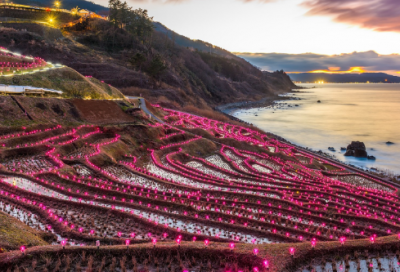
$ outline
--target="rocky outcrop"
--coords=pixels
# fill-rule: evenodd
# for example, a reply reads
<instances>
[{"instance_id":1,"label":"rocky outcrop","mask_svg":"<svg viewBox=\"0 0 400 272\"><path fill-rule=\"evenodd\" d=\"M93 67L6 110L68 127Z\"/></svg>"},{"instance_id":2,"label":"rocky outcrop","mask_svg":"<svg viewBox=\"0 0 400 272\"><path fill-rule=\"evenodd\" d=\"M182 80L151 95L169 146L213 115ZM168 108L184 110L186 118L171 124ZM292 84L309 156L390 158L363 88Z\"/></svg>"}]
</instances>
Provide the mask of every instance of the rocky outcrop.
<instances>
[{"instance_id":1,"label":"rocky outcrop","mask_svg":"<svg viewBox=\"0 0 400 272\"><path fill-rule=\"evenodd\" d=\"M357 141L353 141L350 145L348 145L345 155L346 156L351 156L363 158L367 158L368 156L367 152L366 151L366 147L364 143L362 142Z\"/></svg>"}]
</instances>

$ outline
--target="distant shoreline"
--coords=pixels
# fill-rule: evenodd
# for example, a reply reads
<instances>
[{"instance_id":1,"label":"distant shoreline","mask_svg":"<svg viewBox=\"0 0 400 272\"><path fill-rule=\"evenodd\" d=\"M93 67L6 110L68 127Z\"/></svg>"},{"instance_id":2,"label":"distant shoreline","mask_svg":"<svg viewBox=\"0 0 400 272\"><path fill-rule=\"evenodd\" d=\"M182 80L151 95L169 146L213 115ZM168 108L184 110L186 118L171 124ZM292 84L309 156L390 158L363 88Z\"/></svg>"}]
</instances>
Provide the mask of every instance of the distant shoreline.
<instances>
[{"instance_id":1,"label":"distant shoreline","mask_svg":"<svg viewBox=\"0 0 400 272\"><path fill-rule=\"evenodd\" d=\"M226 104L219 106L216 107L217 110L229 115L231 115L235 112L239 110L256 108L272 106L274 104L278 101L287 100L292 100L291 97L287 97L278 95L271 97L267 97L257 101L244 101L233 103ZM294 93L292 94L300 93L299 89L303 89L305 88L301 88L297 89L294 89L288 92L280 94L283 95L289 94Z\"/></svg>"}]
</instances>

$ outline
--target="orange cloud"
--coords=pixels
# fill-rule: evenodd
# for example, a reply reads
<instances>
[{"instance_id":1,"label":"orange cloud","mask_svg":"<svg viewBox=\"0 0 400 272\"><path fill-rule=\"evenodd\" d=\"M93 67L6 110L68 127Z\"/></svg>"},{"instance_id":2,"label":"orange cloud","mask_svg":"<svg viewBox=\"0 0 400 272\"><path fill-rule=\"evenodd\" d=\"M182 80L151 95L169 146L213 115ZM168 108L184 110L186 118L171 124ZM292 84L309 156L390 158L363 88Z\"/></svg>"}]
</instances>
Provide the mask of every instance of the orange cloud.
<instances>
[{"instance_id":1,"label":"orange cloud","mask_svg":"<svg viewBox=\"0 0 400 272\"><path fill-rule=\"evenodd\" d=\"M329 70L316 70L305 72L307 73L314 73L337 74L346 74L355 73L359 74L366 73L375 73L377 72L364 70L364 67L351 67L349 70L345 71L340 71L340 69L339 67L333 67L329 67ZM286 72L289 74L293 74L304 73L304 72ZM399 73L400 73L400 72L396 72Z\"/></svg>"}]
</instances>

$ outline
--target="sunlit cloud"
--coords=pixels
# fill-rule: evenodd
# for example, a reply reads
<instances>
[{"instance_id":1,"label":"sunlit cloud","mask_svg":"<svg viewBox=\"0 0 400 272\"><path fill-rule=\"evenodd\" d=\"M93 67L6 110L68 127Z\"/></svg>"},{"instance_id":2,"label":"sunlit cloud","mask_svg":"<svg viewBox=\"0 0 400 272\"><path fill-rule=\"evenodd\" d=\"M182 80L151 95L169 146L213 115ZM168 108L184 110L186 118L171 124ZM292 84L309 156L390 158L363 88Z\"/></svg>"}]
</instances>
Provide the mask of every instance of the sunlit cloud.
<instances>
[{"instance_id":1,"label":"sunlit cloud","mask_svg":"<svg viewBox=\"0 0 400 272\"><path fill-rule=\"evenodd\" d=\"M366 52L356 52L348 54L330 55L322 55L310 53L304 54L261 53L236 53L236 55L245 59L254 65L261 68L263 70L272 71L284 69L286 72L299 73L364 73L383 72L393 74L399 74L400 66L400 55L396 54L388 55L380 55L373 51Z\"/></svg>"},{"instance_id":2,"label":"sunlit cloud","mask_svg":"<svg viewBox=\"0 0 400 272\"><path fill-rule=\"evenodd\" d=\"M352 67L348 70L344 71L342 71L341 72L340 67L331 67L327 70L319 70L309 71L306 73L315 73L322 74L320 73L327 74L353 74L372 73L376 73L376 71L371 71L365 70L365 67ZM304 73L302 72L286 72L290 74L292 73L294 74L297 73ZM339 69L332 70L331 68L339 68Z\"/></svg>"},{"instance_id":3,"label":"sunlit cloud","mask_svg":"<svg viewBox=\"0 0 400 272\"><path fill-rule=\"evenodd\" d=\"M331 16L335 21L359 26L377 31L384 32L392 31L393 32L400 32L400 4L399 0L306 0L301 4L308 9L307 15L315 16L316 15Z\"/></svg>"}]
</instances>

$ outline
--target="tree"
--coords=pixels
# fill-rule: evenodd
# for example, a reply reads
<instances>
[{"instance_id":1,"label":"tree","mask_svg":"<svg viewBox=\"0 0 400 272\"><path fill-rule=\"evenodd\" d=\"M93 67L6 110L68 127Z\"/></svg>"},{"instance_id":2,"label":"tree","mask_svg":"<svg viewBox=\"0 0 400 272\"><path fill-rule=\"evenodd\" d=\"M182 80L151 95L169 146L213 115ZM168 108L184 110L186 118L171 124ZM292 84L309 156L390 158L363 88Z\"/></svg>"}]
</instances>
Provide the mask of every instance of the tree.
<instances>
[{"instance_id":1,"label":"tree","mask_svg":"<svg viewBox=\"0 0 400 272\"><path fill-rule=\"evenodd\" d=\"M141 53L136 53L134 56L133 55L129 61L132 65L139 68L139 72L140 71L142 70L142 66L146 61L147 60L145 56Z\"/></svg>"},{"instance_id":2,"label":"tree","mask_svg":"<svg viewBox=\"0 0 400 272\"><path fill-rule=\"evenodd\" d=\"M130 14L132 12L132 8L128 6L129 5L125 2L121 2L121 0L109 0L109 9L110 11L109 16L109 20L115 27L122 28L129 22Z\"/></svg>"},{"instance_id":3,"label":"tree","mask_svg":"<svg viewBox=\"0 0 400 272\"><path fill-rule=\"evenodd\" d=\"M148 12L147 10L141 9L140 8L135 10L131 10L130 13L127 24L126 25L126 30L131 33L135 36L139 38L142 42L144 42L152 35L154 28L153 21L153 17L149 17Z\"/></svg>"},{"instance_id":4,"label":"tree","mask_svg":"<svg viewBox=\"0 0 400 272\"><path fill-rule=\"evenodd\" d=\"M167 68L167 67L164 62L160 55L155 55L157 56L154 56L147 71L150 76L156 79L157 79L164 73Z\"/></svg>"}]
</instances>

